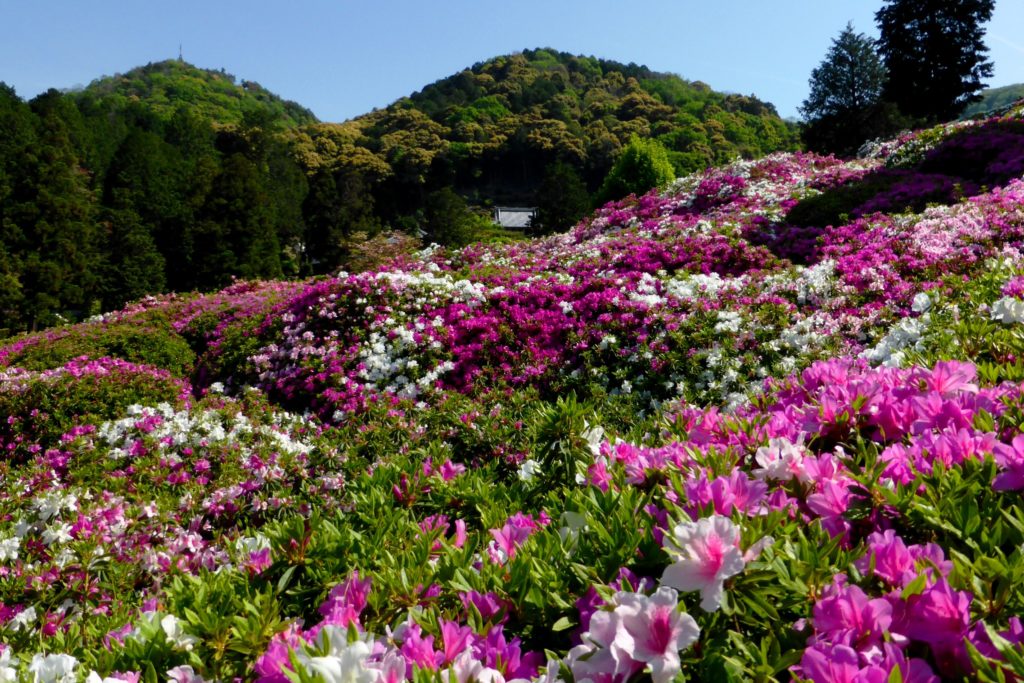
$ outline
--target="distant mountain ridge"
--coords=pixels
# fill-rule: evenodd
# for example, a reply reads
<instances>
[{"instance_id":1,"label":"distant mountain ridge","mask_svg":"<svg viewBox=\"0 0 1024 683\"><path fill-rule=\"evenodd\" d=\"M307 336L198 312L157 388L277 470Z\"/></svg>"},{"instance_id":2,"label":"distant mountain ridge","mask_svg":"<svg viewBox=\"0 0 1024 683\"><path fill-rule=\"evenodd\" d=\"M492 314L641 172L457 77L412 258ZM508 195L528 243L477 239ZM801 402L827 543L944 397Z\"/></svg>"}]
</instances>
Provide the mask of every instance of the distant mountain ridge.
<instances>
[{"instance_id":1,"label":"distant mountain ridge","mask_svg":"<svg viewBox=\"0 0 1024 683\"><path fill-rule=\"evenodd\" d=\"M780 149L796 148L796 129L781 120L774 106L750 96L720 94L706 84L640 66L546 49L534 49L490 59L436 82L382 110L355 119L369 139L389 134L399 122L422 114L437 126L425 126L437 134L456 175L456 181L470 194L479 188L481 178L490 178L496 186L525 186L526 195L507 199L523 202L534 189L531 179L555 158L576 165L592 188L604 176L617 153L633 135L658 139L667 148L678 173L683 174L740 156L751 157Z\"/></svg>"},{"instance_id":2,"label":"distant mountain ridge","mask_svg":"<svg viewBox=\"0 0 1024 683\"><path fill-rule=\"evenodd\" d=\"M102 77L93 81L87 87L70 93L81 105L96 100L117 107L125 107L134 102L143 103L164 119L169 119L177 107L187 104L197 114L221 124L241 124L247 119L254 122L272 121L277 127L289 127L318 122L316 116L308 109L295 102L284 99L264 88L255 81L241 80L223 70L203 69L179 60L165 60L134 68L125 73Z\"/></svg>"},{"instance_id":3,"label":"distant mountain ridge","mask_svg":"<svg viewBox=\"0 0 1024 683\"><path fill-rule=\"evenodd\" d=\"M981 92L981 100L968 106L960 118L966 119L981 115L985 115L1007 107L1024 98L1024 82L996 88L989 88Z\"/></svg>"}]
</instances>

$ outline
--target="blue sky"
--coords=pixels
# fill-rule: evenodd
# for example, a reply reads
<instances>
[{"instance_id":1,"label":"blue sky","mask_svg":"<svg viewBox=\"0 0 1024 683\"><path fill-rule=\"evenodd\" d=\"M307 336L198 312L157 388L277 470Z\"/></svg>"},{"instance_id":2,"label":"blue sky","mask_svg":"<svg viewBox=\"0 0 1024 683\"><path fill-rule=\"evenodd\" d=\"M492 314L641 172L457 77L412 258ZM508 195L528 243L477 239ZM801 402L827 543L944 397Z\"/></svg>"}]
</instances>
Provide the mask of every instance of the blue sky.
<instances>
[{"instance_id":1,"label":"blue sky","mask_svg":"<svg viewBox=\"0 0 1024 683\"><path fill-rule=\"evenodd\" d=\"M341 121L389 103L430 83L490 57L540 46L635 63L709 83L714 89L755 95L776 105L783 116L794 116L807 91L807 79L847 20L858 30L876 36L873 16L883 0L519 0L511 3L488 0L276 0L0 0L0 77L27 99L50 87L69 88L149 62L176 57L181 42L186 60L201 67L225 70L309 107L323 121ZM1024 82L1024 1L999 0L986 38L996 70L991 86Z\"/></svg>"}]
</instances>

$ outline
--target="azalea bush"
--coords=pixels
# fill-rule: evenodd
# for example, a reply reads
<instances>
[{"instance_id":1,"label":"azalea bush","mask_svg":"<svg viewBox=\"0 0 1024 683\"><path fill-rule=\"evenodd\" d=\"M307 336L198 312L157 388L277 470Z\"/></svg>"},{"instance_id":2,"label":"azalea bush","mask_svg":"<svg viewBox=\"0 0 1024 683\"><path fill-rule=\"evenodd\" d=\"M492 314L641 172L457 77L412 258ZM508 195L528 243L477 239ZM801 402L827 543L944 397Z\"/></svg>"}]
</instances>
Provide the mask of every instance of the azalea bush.
<instances>
[{"instance_id":1,"label":"azalea bush","mask_svg":"<svg viewBox=\"0 0 1024 683\"><path fill-rule=\"evenodd\" d=\"M104 318L6 341L0 349L0 447L0 679L42 681L436 681L865 681L1017 680L1024 674L1024 282L1024 168L1019 111L998 119L939 127L875 145L868 158L847 162L806 154L772 155L679 179L666 188L608 204L563 235L368 260L364 270L296 282L238 282L218 293L148 299Z\"/></svg>"}]
</instances>

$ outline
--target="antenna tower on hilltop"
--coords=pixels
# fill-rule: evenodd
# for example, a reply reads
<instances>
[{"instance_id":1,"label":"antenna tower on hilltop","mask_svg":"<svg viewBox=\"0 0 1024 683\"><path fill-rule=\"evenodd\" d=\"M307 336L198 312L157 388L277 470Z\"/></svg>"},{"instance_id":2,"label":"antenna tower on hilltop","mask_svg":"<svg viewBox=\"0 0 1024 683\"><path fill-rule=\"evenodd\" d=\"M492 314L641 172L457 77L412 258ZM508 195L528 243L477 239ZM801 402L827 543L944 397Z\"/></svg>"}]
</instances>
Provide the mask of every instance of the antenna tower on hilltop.
<instances>
[{"instance_id":1,"label":"antenna tower on hilltop","mask_svg":"<svg viewBox=\"0 0 1024 683\"><path fill-rule=\"evenodd\" d=\"M183 44L179 43L179 53L178 58L179 62L184 62L183 56L182 45Z\"/></svg>"}]
</instances>

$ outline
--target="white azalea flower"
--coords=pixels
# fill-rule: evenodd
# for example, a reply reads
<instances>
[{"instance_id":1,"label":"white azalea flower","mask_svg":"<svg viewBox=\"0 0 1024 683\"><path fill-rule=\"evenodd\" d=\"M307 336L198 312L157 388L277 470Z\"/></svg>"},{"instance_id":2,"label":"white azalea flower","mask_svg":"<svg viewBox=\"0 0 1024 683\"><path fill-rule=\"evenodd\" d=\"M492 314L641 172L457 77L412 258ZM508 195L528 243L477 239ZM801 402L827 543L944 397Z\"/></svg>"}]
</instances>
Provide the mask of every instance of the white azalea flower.
<instances>
[{"instance_id":1,"label":"white azalea flower","mask_svg":"<svg viewBox=\"0 0 1024 683\"><path fill-rule=\"evenodd\" d=\"M197 637L190 635L184 630L180 619L173 615L169 614L161 618L160 625L166 636L168 641L172 643L176 649L190 651L199 640Z\"/></svg>"},{"instance_id":2,"label":"white azalea flower","mask_svg":"<svg viewBox=\"0 0 1024 683\"><path fill-rule=\"evenodd\" d=\"M541 471L541 466L536 460L530 459L526 459L520 466L518 472L518 477L521 481L528 482L532 481Z\"/></svg>"},{"instance_id":3,"label":"white azalea flower","mask_svg":"<svg viewBox=\"0 0 1024 683\"><path fill-rule=\"evenodd\" d=\"M18 673L16 668L11 665L12 648L6 647L0 655L0 683L16 683L18 679Z\"/></svg>"},{"instance_id":4,"label":"white azalea flower","mask_svg":"<svg viewBox=\"0 0 1024 683\"><path fill-rule=\"evenodd\" d=\"M1013 297L1005 297L992 304L990 311L990 316L992 320L996 320L1006 325L1024 322L1024 301Z\"/></svg>"},{"instance_id":5,"label":"white azalea flower","mask_svg":"<svg viewBox=\"0 0 1024 683\"><path fill-rule=\"evenodd\" d=\"M28 667L32 683L72 683L76 680L75 669L78 663L74 657L66 654L42 654L36 653Z\"/></svg>"},{"instance_id":6,"label":"white azalea flower","mask_svg":"<svg viewBox=\"0 0 1024 683\"><path fill-rule=\"evenodd\" d=\"M372 651L370 645L363 641L348 643L346 629L328 626L320 631L316 644L321 651L326 650L326 654L311 656L304 652L296 654L297 663L305 669L307 673L318 674L325 683L375 683L378 678L378 672L366 666L366 661Z\"/></svg>"},{"instance_id":7,"label":"white azalea flower","mask_svg":"<svg viewBox=\"0 0 1024 683\"><path fill-rule=\"evenodd\" d=\"M16 537L8 538L9 539L0 540L0 561L17 560L20 548L20 539Z\"/></svg>"},{"instance_id":8,"label":"white azalea flower","mask_svg":"<svg viewBox=\"0 0 1024 683\"><path fill-rule=\"evenodd\" d=\"M6 627L15 632L25 629L30 628L32 624L36 621L37 616L37 612L34 606L30 606L16 614L8 623Z\"/></svg>"}]
</instances>

